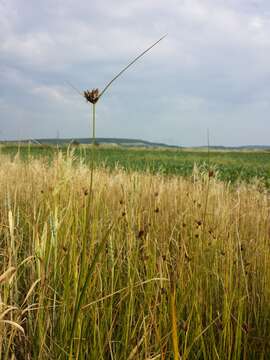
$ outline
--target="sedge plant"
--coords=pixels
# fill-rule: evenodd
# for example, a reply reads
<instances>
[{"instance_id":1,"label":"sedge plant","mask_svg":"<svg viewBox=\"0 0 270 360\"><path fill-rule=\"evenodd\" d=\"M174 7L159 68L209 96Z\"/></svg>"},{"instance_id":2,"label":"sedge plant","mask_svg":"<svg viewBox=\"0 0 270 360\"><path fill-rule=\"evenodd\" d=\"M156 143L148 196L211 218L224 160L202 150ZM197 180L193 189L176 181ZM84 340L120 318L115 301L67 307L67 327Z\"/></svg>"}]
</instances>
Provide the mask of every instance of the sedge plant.
<instances>
[{"instance_id":1,"label":"sedge plant","mask_svg":"<svg viewBox=\"0 0 270 360\"><path fill-rule=\"evenodd\" d=\"M93 262L88 265L86 273L82 272L79 273L78 283L80 288L76 295L75 304L72 317L72 322L69 340L69 358L72 358L73 354L74 339L74 335L78 324L78 320L81 310L81 306L92 275L94 270L95 265L98 259L100 253L103 249L107 240L110 230L109 226L109 231L100 243L96 251ZM95 88L91 90L86 90L82 93L71 84L70 85L91 104L92 108L92 144L95 145L96 143L96 105L99 100L104 94L116 79L121 76L124 72L162 40L166 35L165 35L141 53L134 59L115 76L111 79L101 92L100 92L98 88ZM89 199L87 207L89 213L92 205L93 199L93 181L94 159L94 153L92 157L89 190ZM86 255L86 238L83 242L82 250L81 251L80 262L83 263L87 262ZM93 149L94 152L94 146Z\"/></svg>"},{"instance_id":2,"label":"sedge plant","mask_svg":"<svg viewBox=\"0 0 270 360\"><path fill-rule=\"evenodd\" d=\"M69 82L67 82L70 86L86 99L87 102L91 104L92 110L91 112L92 116L92 143L95 144L96 142L96 105L97 103L113 83L116 79L117 79L128 69L136 62L154 47L160 42L168 35L166 34L142 52L135 58L107 83L105 87L101 91L97 88L93 88L92 90L88 90L88 89L82 92L80 91Z\"/></svg>"}]
</instances>

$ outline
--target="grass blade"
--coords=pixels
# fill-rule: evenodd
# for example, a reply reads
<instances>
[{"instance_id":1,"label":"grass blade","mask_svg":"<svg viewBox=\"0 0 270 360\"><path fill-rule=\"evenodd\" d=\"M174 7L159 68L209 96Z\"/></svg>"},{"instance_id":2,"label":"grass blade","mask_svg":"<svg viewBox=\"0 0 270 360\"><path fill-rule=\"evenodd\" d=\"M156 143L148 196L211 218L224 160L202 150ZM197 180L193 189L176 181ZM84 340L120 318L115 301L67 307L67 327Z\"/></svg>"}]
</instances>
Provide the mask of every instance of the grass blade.
<instances>
[{"instance_id":1,"label":"grass blade","mask_svg":"<svg viewBox=\"0 0 270 360\"><path fill-rule=\"evenodd\" d=\"M155 46L167 36L167 34L163 36L153 44L141 53L125 67L109 82L101 92L99 96L99 98L102 96L115 80L118 78L129 68L137 61L153 48Z\"/></svg>"}]
</instances>

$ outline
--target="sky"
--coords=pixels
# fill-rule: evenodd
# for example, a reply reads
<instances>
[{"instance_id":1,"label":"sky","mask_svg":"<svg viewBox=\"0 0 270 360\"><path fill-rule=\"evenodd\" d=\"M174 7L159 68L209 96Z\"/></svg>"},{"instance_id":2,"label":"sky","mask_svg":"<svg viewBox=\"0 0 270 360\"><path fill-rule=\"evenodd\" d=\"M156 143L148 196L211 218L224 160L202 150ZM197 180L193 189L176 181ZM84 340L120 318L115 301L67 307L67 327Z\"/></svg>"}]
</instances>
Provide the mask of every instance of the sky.
<instances>
[{"instance_id":1,"label":"sky","mask_svg":"<svg viewBox=\"0 0 270 360\"><path fill-rule=\"evenodd\" d=\"M206 145L208 132L210 145L238 146L247 144L270 145L270 0L82 0L78 1L64 0L0 0L0 140L58 137L65 138L91 137L91 105L65 82L70 82L81 91L94 88L101 88L131 60L163 35L169 35L119 78L113 84L97 104L97 137L109 137L134 138L186 146Z\"/></svg>"}]
</instances>

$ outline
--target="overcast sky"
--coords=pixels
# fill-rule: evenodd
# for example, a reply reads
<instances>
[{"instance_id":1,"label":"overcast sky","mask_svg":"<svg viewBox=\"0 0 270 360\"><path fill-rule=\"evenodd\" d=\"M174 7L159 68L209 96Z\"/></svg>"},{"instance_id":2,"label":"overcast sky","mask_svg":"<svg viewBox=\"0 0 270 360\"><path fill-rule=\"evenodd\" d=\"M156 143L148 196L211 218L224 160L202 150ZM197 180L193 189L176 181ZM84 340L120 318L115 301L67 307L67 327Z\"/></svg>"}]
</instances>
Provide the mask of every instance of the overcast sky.
<instances>
[{"instance_id":1,"label":"overcast sky","mask_svg":"<svg viewBox=\"0 0 270 360\"><path fill-rule=\"evenodd\" d=\"M97 137L123 137L165 142L180 145L201 145L207 143L207 129L209 129L211 145L270 144L270 0L82 0L78 1L64 0L0 0L0 139L63 137L90 137L90 105L64 82L69 81L81 90L102 87L135 56L166 33L167 37L114 83L97 105Z\"/></svg>"}]
</instances>

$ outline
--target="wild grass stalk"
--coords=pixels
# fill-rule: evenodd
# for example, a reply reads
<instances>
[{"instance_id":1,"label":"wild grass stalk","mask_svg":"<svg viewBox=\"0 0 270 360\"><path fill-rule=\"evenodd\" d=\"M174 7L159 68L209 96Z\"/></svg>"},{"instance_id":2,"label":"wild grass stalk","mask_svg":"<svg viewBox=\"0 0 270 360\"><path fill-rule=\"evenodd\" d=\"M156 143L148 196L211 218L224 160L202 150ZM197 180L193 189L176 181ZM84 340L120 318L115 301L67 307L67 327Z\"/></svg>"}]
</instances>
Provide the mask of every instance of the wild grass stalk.
<instances>
[{"instance_id":1,"label":"wild grass stalk","mask_svg":"<svg viewBox=\"0 0 270 360\"><path fill-rule=\"evenodd\" d=\"M164 35L150 46L142 52L137 56L116 75L111 79L101 91L100 92L98 88L95 88L91 90L86 90L82 92L75 87L71 83L66 81L66 83L70 85L77 93L85 98L87 102L89 102L92 106L92 144L96 146L96 105L103 95L120 76L140 59L168 35Z\"/></svg>"}]
</instances>

